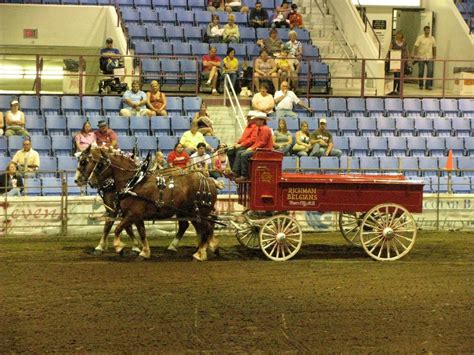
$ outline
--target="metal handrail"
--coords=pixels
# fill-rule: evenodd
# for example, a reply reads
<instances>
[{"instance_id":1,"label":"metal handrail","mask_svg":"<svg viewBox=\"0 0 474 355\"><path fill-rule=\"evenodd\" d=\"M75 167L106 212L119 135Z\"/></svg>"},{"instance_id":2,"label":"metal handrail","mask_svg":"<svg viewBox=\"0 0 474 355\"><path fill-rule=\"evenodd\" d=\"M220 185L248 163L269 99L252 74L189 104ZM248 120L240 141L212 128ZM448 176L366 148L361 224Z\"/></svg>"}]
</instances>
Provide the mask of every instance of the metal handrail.
<instances>
[{"instance_id":1,"label":"metal handrail","mask_svg":"<svg viewBox=\"0 0 474 355\"><path fill-rule=\"evenodd\" d=\"M362 20L364 24L364 28L366 33L368 33L367 28L369 27L377 43L378 49L378 58L382 57L381 56L381 43L378 37L378 36L370 23L370 22L362 5L361 5L359 0L357 0L358 6L361 9L360 14Z\"/></svg>"},{"instance_id":2,"label":"metal handrail","mask_svg":"<svg viewBox=\"0 0 474 355\"><path fill-rule=\"evenodd\" d=\"M234 115L239 126L240 132L244 131L245 123L245 117L242 110L241 106L229 75L224 73L224 106L226 106L226 97L228 97L232 108L234 112ZM235 104L234 102L235 99Z\"/></svg>"}]
</instances>

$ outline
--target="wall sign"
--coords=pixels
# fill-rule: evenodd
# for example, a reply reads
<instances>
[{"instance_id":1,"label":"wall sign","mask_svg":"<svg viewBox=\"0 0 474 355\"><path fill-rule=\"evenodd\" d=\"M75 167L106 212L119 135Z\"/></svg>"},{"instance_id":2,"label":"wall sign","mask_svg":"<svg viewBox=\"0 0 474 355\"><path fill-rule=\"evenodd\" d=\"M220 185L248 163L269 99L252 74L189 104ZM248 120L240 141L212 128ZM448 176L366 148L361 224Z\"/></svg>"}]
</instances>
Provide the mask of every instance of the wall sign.
<instances>
[{"instance_id":1,"label":"wall sign","mask_svg":"<svg viewBox=\"0 0 474 355\"><path fill-rule=\"evenodd\" d=\"M33 39L37 39L38 37L38 29L24 29L23 32L23 36L24 38Z\"/></svg>"},{"instance_id":2,"label":"wall sign","mask_svg":"<svg viewBox=\"0 0 474 355\"><path fill-rule=\"evenodd\" d=\"M385 30L387 27L387 21L383 20L372 20L372 26L374 30Z\"/></svg>"}]
</instances>

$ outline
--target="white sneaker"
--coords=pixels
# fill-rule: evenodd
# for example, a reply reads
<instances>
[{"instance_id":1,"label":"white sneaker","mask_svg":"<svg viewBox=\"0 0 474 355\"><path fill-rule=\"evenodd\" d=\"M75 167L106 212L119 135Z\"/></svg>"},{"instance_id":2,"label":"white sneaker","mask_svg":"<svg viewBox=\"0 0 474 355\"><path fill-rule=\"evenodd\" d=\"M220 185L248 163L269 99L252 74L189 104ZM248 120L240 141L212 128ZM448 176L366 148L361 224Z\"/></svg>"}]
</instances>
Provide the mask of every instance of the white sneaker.
<instances>
[{"instance_id":1,"label":"white sneaker","mask_svg":"<svg viewBox=\"0 0 474 355\"><path fill-rule=\"evenodd\" d=\"M247 96L248 89L244 88L243 87L240 93L240 96L244 97Z\"/></svg>"},{"instance_id":2,"label":"white sneaker","mask_svg":"<svg viewBox=\"0 0 474 355\"><path fill-rule=\"evenodd\" d=\"M250 97L253 95L252 91L248 90L247 92L247 96Z\"/></svg>"}]
</instances>

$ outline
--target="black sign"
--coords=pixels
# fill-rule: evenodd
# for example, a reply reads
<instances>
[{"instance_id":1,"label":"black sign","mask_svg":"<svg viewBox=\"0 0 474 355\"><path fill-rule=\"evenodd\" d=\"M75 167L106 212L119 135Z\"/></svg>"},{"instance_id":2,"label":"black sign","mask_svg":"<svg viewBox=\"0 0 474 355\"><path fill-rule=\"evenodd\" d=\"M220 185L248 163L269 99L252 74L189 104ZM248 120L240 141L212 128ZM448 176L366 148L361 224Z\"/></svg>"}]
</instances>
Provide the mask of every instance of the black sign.
<instances>
[{"instance_id":1,"label":"black sign","mask_svg":"<svg viewBox=\"0 0 474 355\"><path fill-rule=\"evenodd\" d=\"M386 20L372 20L372 26L374 30L385 30L386 28Z\"/></svg>"}]
</instances>

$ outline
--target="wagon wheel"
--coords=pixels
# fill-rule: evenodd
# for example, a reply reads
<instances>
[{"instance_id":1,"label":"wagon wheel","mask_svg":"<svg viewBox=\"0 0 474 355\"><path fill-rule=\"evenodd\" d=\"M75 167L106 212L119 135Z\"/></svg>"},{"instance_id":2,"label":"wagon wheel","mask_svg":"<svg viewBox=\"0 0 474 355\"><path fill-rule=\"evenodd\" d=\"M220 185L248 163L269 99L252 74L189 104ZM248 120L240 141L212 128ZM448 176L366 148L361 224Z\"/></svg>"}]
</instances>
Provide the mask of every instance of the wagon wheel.
<instances>
[{"instance_id":1,"label":"wagon wheel","mask_svg":"<svg viewBox=\"0 0 474 355\"><path fill-rule=\"evenodd\" d=\"M238 229L236 233L236 237L238 241L241 245L250 249L256 249L254 250L260 249L259 238L260 227L257 225L253 225L246 222L245 224L239 225Z\"/></svg>"},{"instance_id":2,"label":"wagon wheel","mask_svg":"<svg viewBox=\"0 0 474 355\"><path fill-rule=\"evenodd\" d=\"M378 205L372 208L364 217L361 226L360 237L361 243L364 249L372 258L383 261L399 259L408 253L414 245L417 231L415 220L409 211L400 205L387 203Z\"/></svg>"},{"instance_id":3,"label":"wagon wheel","mask_svg":"<svg viewBox=\"0 0 474 355\"><path fill-rule=\"evenodd\" d=\"M260 230L260 246L264 254L270 259L276 261L283 261L292 258L300 250L302 243L302 231L300 226L294 218L286 215L277 215L267 220Z\"/></svg>"},{"instance_id":4,"label":"wagon wheel","mask_svg":"<svg viewBox=\"0 0 474 355\"><path fill-rule=\"evenodd\" d=\"M363 218L363 214L358 212L341 212L339 215L339 222L338 220L340 230L342 235L346 241L355 246L361 247L359 232L360 232L360 226Z\"/></svg>"}]
</instances>

